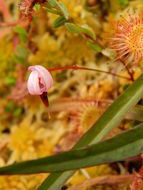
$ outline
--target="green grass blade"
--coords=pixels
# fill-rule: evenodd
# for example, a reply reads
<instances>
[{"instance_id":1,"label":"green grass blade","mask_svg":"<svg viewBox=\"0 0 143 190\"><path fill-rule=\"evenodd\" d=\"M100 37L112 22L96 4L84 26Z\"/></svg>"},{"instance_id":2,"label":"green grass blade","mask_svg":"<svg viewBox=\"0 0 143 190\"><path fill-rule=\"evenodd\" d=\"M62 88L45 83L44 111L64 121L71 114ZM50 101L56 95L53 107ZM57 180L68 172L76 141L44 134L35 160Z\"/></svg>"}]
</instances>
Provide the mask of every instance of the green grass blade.
<instances>
[{"instance_id":1,"label":"green grass blade","mask_svg":"<svg viewBox=\"0 0 143 190\"><path fill-rule=\"evenodd\" d=\"M143 75L141 75L141 77L136 81L119 97L118 97L101 117L93 127L82 137L76 145L75 148L85 146L89 144L95 143L103 139L106 134L107 134L113 129L117 126L127 112L139 101L143 94L143 84L142 86L143 80ZM67 171L69 172L64 172L56 174L56 173L51 174L38 189L39 190L56 190L60 189L67 179L71 177L74 173L74 171Z\"/></svg>"},{"instance_id":2,"label":"green grass blade","mask_svg":"<svg viewBox=\"0 0 143 190\"><path fill-rule=\"evenodd\" d=\"M40 186L37 190L47 190L54 189L52 190L56 189L54 190L58 189L63 186L64 183L73 175L75 171L65 171L67 172L52 173L52 175L48 176Z\"/></svg>"},{"instance_id":3,"label":"green grass blade","mask_svg":"<svg viewBox=\"0 0 143 190\"><path fill-rule=\"evenodd\" d=\"M69 151L61 153L57 155L51 156L44 158L24 162L11 165L0 169L0 174L6 175L9 174L31 174L38 173L57 172L70 170L93 166L101 164L110 163L123 160L129 158L139 155L143 150L143 124L140 124L139 126L133 129L120 134L113 138L109 140L104 141L82 148Z\"/></svg>"}]
</instances>

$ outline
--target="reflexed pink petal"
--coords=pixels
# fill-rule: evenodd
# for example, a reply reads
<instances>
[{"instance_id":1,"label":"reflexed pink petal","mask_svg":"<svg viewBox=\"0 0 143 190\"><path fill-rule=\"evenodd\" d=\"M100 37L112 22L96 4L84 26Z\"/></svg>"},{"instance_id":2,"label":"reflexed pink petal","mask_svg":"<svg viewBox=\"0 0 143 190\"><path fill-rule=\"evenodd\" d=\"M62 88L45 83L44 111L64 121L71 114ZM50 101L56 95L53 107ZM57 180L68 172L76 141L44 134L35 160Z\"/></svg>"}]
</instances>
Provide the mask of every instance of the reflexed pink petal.
<instances>
[{"instance_id":1,"label":"reflexed pink petal","mask_svg":"<svg viewBox=\"0 0 143 190\"><path fill-rule=\"evenodd\" d=\"M30 91L28 87L28 89L30 94L35 95L40 95L44 92L47 92L51 87L53 83L53 80L51 75L49 71L43 67L39 65L35 65L37 66L31 66L27 69L30 70L31 70L32 77L29 78L31 78L29 82L30 83L31 83L30 85L28 84L30 87Z\"/></svg>"},{"instance_id":2,"label":"reflexed pink petal","mask_svg":"<svg viewBox=\"0 0 143 190\"><path fill-rule=\"evenodd\" d=\"M28 80L27 85L28 90L31 95L41 95L42 94L39 84L39 76L37 71L35 71L31 72L31 73Z\"/></svg>"},{"instance_id":3,"label":"reflexed pink petal","mask_svg":"<svg viewBox=\"0 0 143 190\"><path fill-rule=\"evenodd\" d=\"M51 75L49 71L43 67L39 65L35 65L37 66L32 66L28 68L31 70L36 70L38 73L41 79L42 79L43 85L45 85L45 86L47 90L50 89L53 84L53 80Z\"/></svg>"}]
</instances>

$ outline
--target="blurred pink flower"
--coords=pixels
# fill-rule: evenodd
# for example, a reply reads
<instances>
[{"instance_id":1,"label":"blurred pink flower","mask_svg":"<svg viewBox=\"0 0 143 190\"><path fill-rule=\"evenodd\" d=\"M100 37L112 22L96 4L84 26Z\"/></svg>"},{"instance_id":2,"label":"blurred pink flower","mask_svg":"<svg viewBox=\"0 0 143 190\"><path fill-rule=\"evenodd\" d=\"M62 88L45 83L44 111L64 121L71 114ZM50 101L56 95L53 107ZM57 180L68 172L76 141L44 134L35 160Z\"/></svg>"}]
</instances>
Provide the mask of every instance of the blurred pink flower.
<instances>
[{"instance_id":1,"label":"blurred pink flower","mask_svg":"<svg viewBox=\"0 0 143 190\"><path fill-rule=\"evenodd\" d=\"M46 92L51 88L53 84L53 80L51 75L49 71L42 66L38 65L34 65L36 66L31 66L27 69L33 72L30 73L30 75L28 79L27 86L28 90L31 95L41 95L45 92Z\"/></svg>"}]
</instances>

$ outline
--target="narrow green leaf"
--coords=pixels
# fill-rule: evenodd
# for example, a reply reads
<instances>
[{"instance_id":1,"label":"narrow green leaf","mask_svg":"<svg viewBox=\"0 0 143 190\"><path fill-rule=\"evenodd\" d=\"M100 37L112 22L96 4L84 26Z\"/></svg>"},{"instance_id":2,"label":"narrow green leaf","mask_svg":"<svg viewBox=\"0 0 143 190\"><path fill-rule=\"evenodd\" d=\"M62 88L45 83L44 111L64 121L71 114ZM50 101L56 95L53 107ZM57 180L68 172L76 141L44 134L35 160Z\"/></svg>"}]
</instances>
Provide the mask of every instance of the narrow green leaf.
<instances>
[{"instance_id":1,"label":"narrow green leaf","mask_svg":"<svg viewBox=\"0 0 143 190\"><path fill-rule=\"evenodd\" d=\"M67 171L60 173L62 172L54 173L53 173L47 177L44 181L39 187L37 190L59 190L70 177L73 177L71 176L75 173L74 169L73 171Z\"/></svg>"},{"instance_id":2,"label":"narrow green leaf","mask_svg":"<svg viewBox=\"0 0 143 190\"><path fill-rule=\"evenodd\" d=\"M5 111L8 112L12 112L14 110L14 106L15 106L13 101L10 101L5 107Z\"/></svg>"},{"instance_id":3,"label":"narrow green leaf","mask_svg":"<svg viewBox=\"0 0 143 190\"><path fill-rule=\"evenodd\" d=\"M57 6L58 6L65 17L67 20L69 16L67 8L60 2L56 2Z\"/></svg>"},{"instance_id":4,"label":"narrow green leaf","mask_svg":"<svg viewBox=\"0 0 143 190\"><path fill-rule=\"evenodd\" d=\"M63 25L64 25L64 23L68 20L64 19L66 18L61 16L57 18L54 22L54 28L57 28Z\"/></svg>"},{"instance_id":5,"label":"narrow green leaf","mask_svg":"<svg viewBox=\"0 0 143 190\"><path fill-rule=\"evenodd\" d=\"M93 40L95 37L95 36L92 30L89 28L79 26L72 23L66 23L66 28L71 32L80 34L84 34L92 38Z\"/></svg>"},{"instance_id":6,"label":"narrow green leaf","mask_svg":"<svg viewBox=\"0 0 143 190\"><path fill-rule=\"evenodd\" d=\"M28 53L28 50L25 46L19 45L16 47L16 52L17 56L24 58L26 57Z\"/></svg>"},{"instance_id":7,"label":"narrow green leaf","mask_svg":"<svg viewBox=\"0 0 143 190\"><path fill-rule=\"evenodd\" d=\"M18 26L16 26L15 25L14 30L17 34L19 34L21 41L26 42L27 40L27 34L26 29L25 31L22 27Z\"/></svg>"},{"instance_id":8,"label":"narrow green leaf","mask_svg":"<svg viewBox=\"0 0 143 190\"><path fill-rule=\"evenodd\" d=\"M15 29L13 30L19 34L25 34L26 36L27 32L20 26L16 26L12 29Z\"/></svg>"},{"instance_id":9,"label":"narrow green leaf","mask_svg":"<svg viewBox=\"0 0 143 190\"><path fill-rule=\"evenodd\" d=\"M56 2L58 1L54 0L48 0L49 5L54 8L56 7Z\"/></svg>"},{"instance_id":10,"label":"narrow green leaf","mask_svg":"<svg viewBox=\"0 0 143 190\"><path fill-rule=\"evenodd\" d=\"M80 139L74 148L77 148L85 146L89 144L97 143L98 142L104 138L108 133L116 127L123 118L128 111L129 110L140 100L143 95L143 75L141 75L139 79L132 84L129 88L125 90L123 94L115 100L112 104L105 112L92 128ZM39 190L56 190L60 189L65 182L74 174L74 171L66 171L68 172L58 173L52 173L42 184L38 189Z\"/></svg>"},{"instance_id":11,"label":"narrow green leaf","mask_svg":"<svg viewBox=\"0 0 143 190\"><path fill-rule=\"evenodd\" d=\"M57 10L48 8L47 7L43 7L46 11L57 15L61 15L61 12Z\"/></svg>"},{"instance_id":12,"label":"narrow green leaf","mask_svg":"<svg viewBox=\"0 0 143 190\"><path fill-rule=\"evenodd\" d=\"M16 55L14 55L14 59L16 63L21 63L23 66L25 63L25 58L24 57L20 57Z\"/></svg>"},{"instance_id":13,"label":"narrow green leaf","mask_svg":"<svg viewBox=\"0 0 143 190\"><path fill-rule=\"evenodd\" d=\"M92 42L88 42L89 47L93 50L99 52L101 52L102 48L97 44Z\"/></svg>"},{"instance_id":14,"label":"narrow green leaf","mask_svg":"<svg viewBox=\"0 0 143 190\"><path fill-rule=\"evenodd\" d=\"M123 160L139 155L143 150L143 124L140 124L140 125L131 130L128 131L118 135L112 139L108 140L92 145L82 148L74 150L61 153L57 155L51 156L48 157L35 160L27 161L0 168L0 174L6 175L9 174L33 174L38 173L57 172L75 169L83 168L97 165L101 164L110 163Z\"/></svg>"},{"instance_id":15,"label":"narrow green leaf","mask_svg":"<svg viewBox=\"0 0 143 190\"><path fill-rule=\"evenodd\" d=\"M18 117L22 112L22 107L18 106L20 107L17 107L14 111L13 115L16 117Z\"/></svg>"}]
</instances>

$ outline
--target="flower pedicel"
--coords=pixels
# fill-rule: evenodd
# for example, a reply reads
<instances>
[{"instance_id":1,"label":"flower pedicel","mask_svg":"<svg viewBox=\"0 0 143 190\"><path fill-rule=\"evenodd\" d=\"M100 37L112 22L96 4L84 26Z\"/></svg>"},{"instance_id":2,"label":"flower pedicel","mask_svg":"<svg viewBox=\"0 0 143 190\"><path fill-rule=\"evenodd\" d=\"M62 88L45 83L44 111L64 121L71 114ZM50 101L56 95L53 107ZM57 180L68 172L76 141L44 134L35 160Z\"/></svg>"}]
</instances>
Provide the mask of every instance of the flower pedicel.
<instances>
[{"instance_id":1,"label":"flower pedicel","mask_svg":"<svg viewBox=\"0 0 143 190\"><path fill-rule=\"evenodd\" d=\"M103 71L98 69L94 69L85 67L75 66L77 65L71 66L59 67L50 69L48 70L44 68L45 67L38 65L34 65L36 66L31 66L27 69L31 71L30 75L28 79L27 86L28 90L31 95L39 95L41 98L43 102L47 108L49 107L48 99L47 94L48 90L52 87L53 83L53 79L50 73L54 71L63 70L84 70L98 72L107 74L112 75L116 77L119 77L128 80L130 80L131 79L125 76L118 75L118 74L107 71ZM48 110L49 118L50 116L49 108Z\"/></svg>"}]
</instances>

